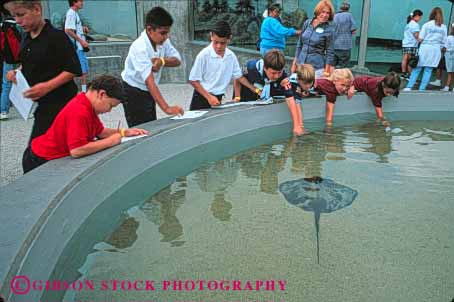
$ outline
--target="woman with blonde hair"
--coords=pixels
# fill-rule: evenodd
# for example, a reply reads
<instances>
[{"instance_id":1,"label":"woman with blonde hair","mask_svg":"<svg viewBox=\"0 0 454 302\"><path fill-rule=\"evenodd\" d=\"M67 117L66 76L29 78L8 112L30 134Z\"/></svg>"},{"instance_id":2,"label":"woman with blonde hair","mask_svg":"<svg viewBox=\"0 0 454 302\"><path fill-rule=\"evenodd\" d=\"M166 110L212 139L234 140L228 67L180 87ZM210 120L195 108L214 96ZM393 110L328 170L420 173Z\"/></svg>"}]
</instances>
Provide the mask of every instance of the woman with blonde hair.
<instances>
[{"instance_id":1,"label":"woman with blonde hair","mask_svg":"<svg viewBox=\"0 0 454 302\"><path fill-rule=\"evenodd\" d=\"M424 70L419 90L424 91L430 80L433 69L437 67L441 59L442 53L447 37L447 28L443 23L443 13L440 7L436 7L430 12L429 21L423 25L418 39L422 40L419 50L419 59L417 67L414 68L411 73L410 79L404 91L410 91L415 84L421 71Z\"/></svg>"},{"instance_id":2,"label":"woman with blonde hair","mask_svg":"<svg viewBox=\"0 0 454 302\"><path fill-rule=\"evenodd\" d=\"M334 18L334 8L330 0L321 0L316 6L314 10L314 18L305 21L302 28L302 32L298 41L295 56L291 71L295 73L297 64L309 64L313 65L316 71L316 77L319 78L329 76L334 68L334 40L335 26L332 22Z\"/></svg>"}]
</instances>

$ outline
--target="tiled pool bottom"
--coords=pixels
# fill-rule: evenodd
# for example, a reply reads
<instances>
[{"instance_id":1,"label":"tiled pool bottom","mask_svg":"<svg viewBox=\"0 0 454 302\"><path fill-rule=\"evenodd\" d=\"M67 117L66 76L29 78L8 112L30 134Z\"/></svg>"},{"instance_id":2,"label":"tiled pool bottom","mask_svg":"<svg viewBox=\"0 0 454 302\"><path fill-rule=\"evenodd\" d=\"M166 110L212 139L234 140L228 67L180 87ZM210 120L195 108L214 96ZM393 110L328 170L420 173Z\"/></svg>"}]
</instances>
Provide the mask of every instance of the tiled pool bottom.
<instances>
[{"instance_id":1,"label":"tiled pool bottom","mask_svg":"<svg viewBox=\"0 0 454 302\"><path fill-rule=\"evenodd\" d=\"M329 131L316 131L302 138L282 140L237 154L233 157L204 165L189 175L180 178L141 205L130 209L125 220L104 242L98 243L81 268L80 280L87 279L99 283L103 280L155 280L156 291L118 290L68 291L64 300L85 301L332 301L449 301L454 297L454 157L454 121L421 120L417 121L395 121L389 129L377 125L371 118L360 120L356 126L337 127ZM340 190L340 186L358 192L353 201L330 207L319 200L324 182L318 184L320 191L313 190L311 204L293 204L282 193L284 183L315 176L334 182L330 190ZM238 291L204 290L184 291L162 290L162 281L176 280L287 280L285 291ZM339 193L334 199L347 198Z\"/></svg>"}]
</instances>

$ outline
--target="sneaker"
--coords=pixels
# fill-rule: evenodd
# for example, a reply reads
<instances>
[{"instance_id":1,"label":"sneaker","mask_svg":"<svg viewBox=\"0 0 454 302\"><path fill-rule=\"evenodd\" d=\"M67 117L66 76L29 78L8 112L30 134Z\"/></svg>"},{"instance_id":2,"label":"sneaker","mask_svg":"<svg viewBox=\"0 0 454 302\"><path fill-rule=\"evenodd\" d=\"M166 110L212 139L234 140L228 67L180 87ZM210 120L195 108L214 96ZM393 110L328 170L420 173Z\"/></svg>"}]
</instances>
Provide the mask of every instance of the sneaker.
<instances>
[{"instance_id":1,"label":"sneaker","mask_svg":"<svg viewBox=\"0 0 454 302\"><path fill-rule=\"evenodd\" d=\"M441 88L441 91L448 92L449 90L449 86L445 86L442 90Z\"/></svg>"},{"instance_id":2,"label":"sneaker","mask_svg":"<svg viewBox=\"0 0 454 302\"><path fill-rule=\"evenodd\" d=\"M411 91L411 88L403 88L403 90L401 91L407 92Z\"/></svg>"},{"instance_id":3,"label":"sneaker","mask_svg":"<svg viewBox=\"0 0 454 302\"><path fill-rule=\"evenodd\" d=\"M404 79L409 79L410 75L408 73L404 73L400 76Z\"/></svg>"},{"instance_id":4,"label":"sneaker","mask_svg":"<svg viewBox=\"0 0 454 302\"><path fill-rule=\"evenodd\" d=\"M8 119L8 113L4 112L3 112L1 113L0 114L0 120L4 120Z\"/></svg>"},{"instance_id":5,"label":"sneaker","mask_svg":"<svg viewBox=\"0 0 454 302\"><path fill-rule=\"evenodd\" d=\"M430 85L437 86L441 86L441 80L437 79L437 80L430 82Z\"/></svg>"}]
</instances>

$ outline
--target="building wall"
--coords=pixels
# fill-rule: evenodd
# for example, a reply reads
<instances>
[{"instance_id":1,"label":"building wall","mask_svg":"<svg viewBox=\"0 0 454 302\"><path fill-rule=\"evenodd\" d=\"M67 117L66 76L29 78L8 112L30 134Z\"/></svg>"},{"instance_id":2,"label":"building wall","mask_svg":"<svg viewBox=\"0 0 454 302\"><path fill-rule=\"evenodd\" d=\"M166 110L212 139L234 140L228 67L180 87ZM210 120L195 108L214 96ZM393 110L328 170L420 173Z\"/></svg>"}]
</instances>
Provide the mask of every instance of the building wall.
<instances>
[{"instance_id":1,"label":"building wall","mask_svg":"<svg viewBox=\"0 0 454 302\"><path fill-rule=\"evenodd\" d=\"M187 48L192 36L192 30L190 27L189 0L178 1L170 0L136 0L137 20L138 33L142 32L144 27L145 14L153 7L158 5L169 11L173 17L174 21L170 38L173 44L178 50L182 57L182 65L176 68L165 68L160 82L171 82L182 83L187 82L193 57L192 50ZM124 65L125 60L132 42L117 42L95 43L90 43L90 50L87 54L90 70L88 77L92 78L98 74L108 73L119 77ZM43 1L44 14L47 19L51 14L48 1Z\"/></svg>"}]
</instances>

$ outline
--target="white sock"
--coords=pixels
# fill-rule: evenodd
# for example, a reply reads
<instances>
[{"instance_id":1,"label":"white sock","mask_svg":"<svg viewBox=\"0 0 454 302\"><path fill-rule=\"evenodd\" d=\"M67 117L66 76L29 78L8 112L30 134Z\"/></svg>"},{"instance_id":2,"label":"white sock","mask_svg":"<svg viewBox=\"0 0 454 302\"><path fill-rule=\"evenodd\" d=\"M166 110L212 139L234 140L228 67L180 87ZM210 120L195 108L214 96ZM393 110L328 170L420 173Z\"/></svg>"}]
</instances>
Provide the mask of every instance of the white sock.
<instances>
[{"instance_id":1,"label":"white sock","mask_svg":"<svg viewBox=\"0 0 454 302\"><path fill-rule=\"evenodd\" d=\"M86 92L87 90L87 85L81 85L82 92Z\"/></svg>"}]
</instances>

